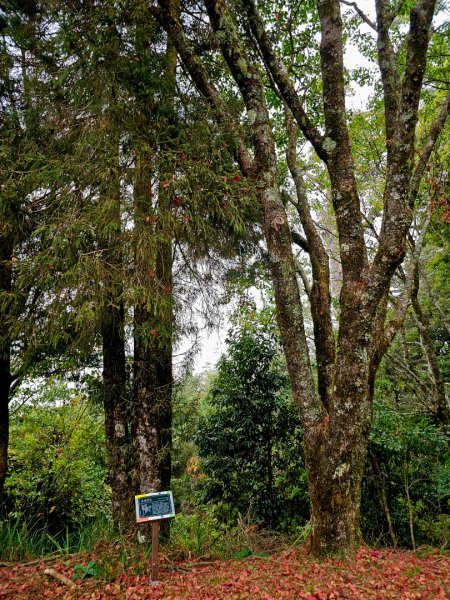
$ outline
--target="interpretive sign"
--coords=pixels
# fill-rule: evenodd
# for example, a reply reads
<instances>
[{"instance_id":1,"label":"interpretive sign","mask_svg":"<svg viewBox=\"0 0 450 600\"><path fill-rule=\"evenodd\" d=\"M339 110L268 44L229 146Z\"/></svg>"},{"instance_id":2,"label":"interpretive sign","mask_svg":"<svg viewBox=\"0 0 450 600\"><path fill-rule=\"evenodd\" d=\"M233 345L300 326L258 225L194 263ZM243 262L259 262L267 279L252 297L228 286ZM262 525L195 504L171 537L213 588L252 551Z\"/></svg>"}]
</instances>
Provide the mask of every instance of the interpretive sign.
<instances>
[{"instance_id":1,"label":"interpretive sign","mask_svg":"<svg viewBox=\"0 0 450 600\"><path fill-rule=\"evenodd\" d=\"M152 493L135 496L136 516L136 521L139 523L158 520L171 518L175 517L175 513L172 492L170 491L161 491L163 492Z\"/></svg>"}]
</instances>

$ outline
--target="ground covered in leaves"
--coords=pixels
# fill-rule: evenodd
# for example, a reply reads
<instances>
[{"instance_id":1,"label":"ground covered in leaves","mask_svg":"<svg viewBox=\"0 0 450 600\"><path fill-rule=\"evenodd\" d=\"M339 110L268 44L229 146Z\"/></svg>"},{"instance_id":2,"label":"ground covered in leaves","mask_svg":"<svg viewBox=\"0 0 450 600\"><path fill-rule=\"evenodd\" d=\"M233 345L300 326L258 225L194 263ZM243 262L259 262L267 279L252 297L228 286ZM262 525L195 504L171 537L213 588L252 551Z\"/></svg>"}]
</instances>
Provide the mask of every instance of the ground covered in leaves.
<instances>
[{"instance_id":1,"label":"ground covered in leaves","mask_svg":"<svg viewBox=\"0 0 450 600\"><path fill-rule=\"evenodd\" d=\"M118 557L115 569L111 555L108 559L91 556L71 556L64 558L20 564L2 565L0 569L0 598L29 599L46 598L107 600L111 598L138 599L192 599L199 600L228 598L265 600L282 598L327 599L352 599L403 600L416 598L445 599L450 598L450 557L432 550L415 553L404 551L380 551L366 548L358 551L355 560L345 561L333 558L318 562L301 550L279 552L267 557L248 557L240 560L206 563L175 563L162 559L159 585L150 585L147 566L130 565L126 570ZM65 583L54 578L56 573L67 578ZM78 577L74 585L70 581ZM45 573L49 568L52 574Z\"/></svg>"}]
</instances>

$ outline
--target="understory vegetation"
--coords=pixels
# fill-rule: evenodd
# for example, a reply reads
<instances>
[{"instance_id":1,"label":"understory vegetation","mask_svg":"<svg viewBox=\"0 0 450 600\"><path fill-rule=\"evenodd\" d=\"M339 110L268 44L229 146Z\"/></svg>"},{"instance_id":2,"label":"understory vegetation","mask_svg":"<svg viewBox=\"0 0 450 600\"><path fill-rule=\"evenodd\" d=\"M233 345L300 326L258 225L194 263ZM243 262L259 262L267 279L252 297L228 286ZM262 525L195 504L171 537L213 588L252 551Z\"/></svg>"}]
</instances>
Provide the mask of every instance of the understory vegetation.
<instances>
[{"instance_id":1,"label":"understory vegetation","mask_svg":"<svg viewBox=\"0 0 450 600\"><path fill-rule=\"evenodd\" d=\"M222 356L215 371L186 375L177 385L174 398L173 487L177 516L172 524L170 539L164 542L164 552L181 559L243 557L273 550L284 544L304 543L309 537L309 507L301 425L291 399L287 374L271 305L259 311L249 303L235 313L227 341L227 352ZM110 496L107 474L102 408L96 397L96 386L89 377L89 384L71 384L55 378L28 391L32 400L13 406L10 474L6 486L6 509L0 527L0 559L21 560L53 553L69 553L92 550L97 544L118 539L112 526ZM378 380L373 428L363 483L361 531L363 541L374 545L413 548L429 544L446 551L450 538L450 464L446 432L406 394L401 398L391 393L395 382L389 376L387 363Z\"/></svg>"}]
</instances>

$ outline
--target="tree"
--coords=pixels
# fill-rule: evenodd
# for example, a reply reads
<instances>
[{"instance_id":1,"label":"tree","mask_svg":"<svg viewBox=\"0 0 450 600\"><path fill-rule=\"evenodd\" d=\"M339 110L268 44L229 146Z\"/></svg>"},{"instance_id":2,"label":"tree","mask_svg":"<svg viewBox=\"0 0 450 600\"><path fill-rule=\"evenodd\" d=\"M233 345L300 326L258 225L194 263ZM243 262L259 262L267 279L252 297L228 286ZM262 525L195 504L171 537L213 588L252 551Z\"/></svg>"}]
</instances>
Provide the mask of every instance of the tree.
<instances>
[{"instance_id":1,"label":"tree","mask_svg":"<svg viewBox=\"0 0 450 600\"><path fill-rule=\"evenodd\" d=\"M311 110L297 91L294 71L290 71L271 33L284 18L281 10L272 21L269 3L204 0L215 43L223 59L223 67L235 82L245 107L253 149L249 149L240 120L229 110L207 67L185 33L171 0L160 0L153 11L172 39L187 72L214 109L217 119L233 133L236 158L243 172L253 180L262 212L270 271L276 299L277 315L293 393L305 431L305 451L311 503L312 549L317 554L352 551L358 536L362 474L372 416L373 383L380 361L404 316L406 302L397 301L392 319L387 319L389 288L394 274L404 260L418 192L431 154L436 147L448 115L450 96L437 91L434 97L440 103L428 131L419 133L417 128L435 1L418 0L410 5L391 6L384 0L377 0L375 23L357 7L356 13L374 30L384 109L383 207L375 245L367 246L355 170L357 159L353 152L345 103L344 27L339 0L324 0L301 9L296 2L290 15L291 30L290 47L294 56L295 27L320 23L320 85L322 98L314 97ZM309 143L326 170L338 236L342 279L339 301L339 324L333 328L328 257L313 217L295 154L290 164L304 233L303 247L309 252L313 280L309 295L315 335L314 340L318 369L317 394L307 343L288 218L280 191L275 136L266 99L264 73L285 109L289 120ZM411 293L411 273L405 287L405 298Z\"/></svg>"},{"instance_id":2,"label":"tree","mask_svg":"<svg viewBox=\"0 0 450 600\"><path fill-rule=\"evenodd\" d=\"M287 374L276 333L272 306L257 314L255 307L248 307L235 315L235 324L228 333L227 350L218 365L218 372L205 399L211 406L210 411L200 420L197 436L197 443L203 472L207 475L206 492L208 499L222 499L245 514L250 514L253 519L273 528L285 524L291 518L305 518L305 508L302 504L302 494L291 493L300 487L300 481L304 474L301 426L290 396ZM299 508L303 508L303 515L299 514Z\"/></svg>"},{"instance_id":3,"label":"tree","mask_svg":"<svg viewBox=\"0 0 450 600\"><path fill-rule=\"evenodd\" d=\"M39 140L45 125L45 140L56 147L49 165L47 153L30 143L30 153L45 175L40 179L17 178L22 187L7 186L8 190L37 206L39 218L30 222L28 247L9 240L2 245L5 260L1 262L2 307L4 311L0 373L4 375L5 400L1 405L3 479L6 472L7 436L10 369L11 321L19 329L22 342L30 330L41 341L47 337L49 347L40 346L41 355L72 353L82 362L86 357L81 348L103 358L103 399L114 522L125 530L132 517L132 494L169 486L170 468L172 372L172 343L180 329L181 317L174 323L174 284L181 307L186 288L192 304L206 274L213 279L208 266L217 262L218 253L234 254L237 245L244 246L247 196L238 194L241 184L235 181L224 203L206 211L203 197L225 192L224 174L235 168L223 134L215 133L201 102L192 110L188 88L175 108L177 54L170 40L164 52L161 27L136 3L96 2L74 2L26 5L45 25L39 47L15 10L22 3L9 2L7 15L16 24L30 68L33 83L26 90L34 111L12 112L18 126L32 117L42 125L32 140ZM13 271L22 301L28 309L27 328L9 313ZM23 161L10 162L8 139L2 148L7 169L20 172L30 163L27 154ZM10 227L7 217L16 199L8 197L2 209L2 228ZM208 164L197 161L195 144L207 146ZM194 119L201 127L199 136L186 144ZM134 341L134 358L127 357L127 342ZM15 247L22 252L20 264L13 265ZM179 276L185 270L183 283L174 281L173 264ZM37 104L46 92L51 102ZM26 149L18 135L17 148ZM31 289L31 303L23 300ZM205 192L204 181L214 184Z\"/></svg>"}]
</instances>

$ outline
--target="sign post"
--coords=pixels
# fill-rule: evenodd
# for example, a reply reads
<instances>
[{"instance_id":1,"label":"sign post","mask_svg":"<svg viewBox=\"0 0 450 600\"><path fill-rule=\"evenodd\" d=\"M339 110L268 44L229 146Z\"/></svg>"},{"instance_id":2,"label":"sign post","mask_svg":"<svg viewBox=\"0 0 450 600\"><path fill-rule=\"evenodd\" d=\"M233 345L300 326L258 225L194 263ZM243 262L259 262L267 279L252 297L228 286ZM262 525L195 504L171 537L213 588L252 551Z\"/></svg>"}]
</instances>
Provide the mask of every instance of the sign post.
<instances>
[{"instance_id":1,"label":"sign post","mask_svg":"<svg viewBox=\"0 0 450 600\"><path fill-rule=\"evenodd\" d=\"M158 584L159 568L159 535L160 521L163 519L175 518L175 514L172 491L163 491L161 492L145 494L135 496L136 516L137 523L152 522L152 556L151 579L152 584Z\"/></svg>"},{"instance_id":2,"label":"sign post","mask_svg":"<svg viewBox=\"0 0 450 600\"><path fill-rule=\"evenodd\" d=\"M159 536L160 520L156 520L152 522L152 556L151 579L152 583L158 582L159 576Z\"/></svg>"}]
</instances>

